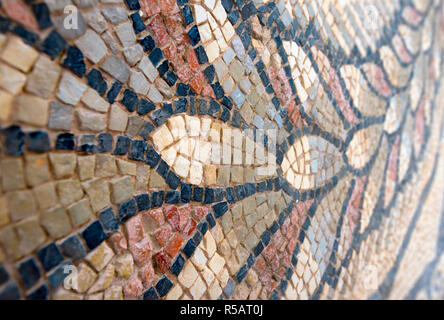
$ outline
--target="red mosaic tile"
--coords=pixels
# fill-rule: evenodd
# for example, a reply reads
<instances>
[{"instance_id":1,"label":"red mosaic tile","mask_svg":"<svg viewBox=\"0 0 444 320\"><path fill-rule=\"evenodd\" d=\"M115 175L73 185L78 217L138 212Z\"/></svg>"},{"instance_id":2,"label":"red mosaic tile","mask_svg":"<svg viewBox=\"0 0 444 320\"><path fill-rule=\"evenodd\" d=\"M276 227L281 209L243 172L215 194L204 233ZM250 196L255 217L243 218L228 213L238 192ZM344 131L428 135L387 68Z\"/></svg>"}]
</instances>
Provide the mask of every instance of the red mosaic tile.
<instances>
[{"instance_id":1,"label":"red mosaic tile","mask_svg":"<svg viewBox=\"0 0 444 320\"><path fill-rule=\"evenodd\" d=\"M20 0L11 0L3 2L3 8L8 16L13 20L21 24L25 27L35 32L38 32L39 28L36 20L32 13L26 5Z\"/></svg>"},{"instance_id":2,"label":"red mosaic tile","mask_svg":"<svg viewBox=\"0 0 444 320\"><path fill-rule=\"evenodd\" d=\"M143 214L146 215L147 215L153 219L157 224L157 226L162 226L165 222L164 214L162 208L158 208L158 209L151 210Z\"/></svg>"},{"instance_id":3,"label":"red mosaic tile","mask_svg":"<svg viewBox=\"0 0 444 320\"><path fill-rule=\"evenodd\" d=\"M205 79L203 74L204 73L200 72L191 80L190 85L193 89L196 94L200 94L202 90L205 83Z\"/></svg>"},{"instance_id":4,"label":"red mosaic tile","mask_svg":"<svg viewBox=\"0 0 444 320\"><path fill-rule=\"evenodd\" d=\"M127 281L124 287L124 294L126 298L134 299L141 295L143 291L143 286L141 281L137 276L133 276L128 282Z\"/></svg>"},{"instance_id":5,"label":"red mosaic tile","mask_svg":"<svg viewBox=\"0 0 444 320\"><path fill-rule=\"evenodd\" d=\"M179 8L177 4L176 0L160 0L159 2L162 14L166 16L175 14L179 12Z\"/></svg>"},{"instance_id":6,"label":"red mosaic tile","mask_svg":"<svg viewBox=\"0 0 444 320\"><path fill-rule=\"evenodd\" d=\"M121 254L128 248L127 241L124 235L119 231L112 234L109 238L110 243L116 254L120 255Z\"/></svg>"},{"instance_id":7,"label":"red mosaic tile","mask_svg":"<svg viewBox=\"0 0 444 320\"><path fill-rule=\"evenodd\" d=\"M150 287L156 279L157 277L154 270L153 266L151 262L150 262L141 268L139 273L142 280L145 288Z\"/></svg>"},{"instance_id":8,"label":"red mosaic tile","mask_svg":"<svg viewBox=\"0 0 444 320\"><path fill-rule=\"evenodd\" d=\"M165 208L166 218L168 222L172 227L175 230L179 230L179 213L178 209L174 205L170 205Z\"/></svg>"},{"instance_id":9,"label":"red mosaic tile","mask_svg":"<svg viewBox=\"0 0 444 320\"><path fill-rule=\"evenodd\" d=\"M209 212L209 208L207 207L194 207L194 214L199 221L203 219L208 213Z\"/></svg>"},{"instance_id":10,"label":"red mosaic tile","mask_svg":"<svg viewBox=\"0 0 444 320\"><path fill-rule=\"evenodd\" d=\"M160 246L163 247L167 244L168 240L170 237L172 233L171 227L170 225L166 225L162 227L155 233L155 237Z\"/></svg>"},{"instance_id":11,"label":"red mosaic tile","mask_svg":"<svg viewBox=\"0 0 444 320\"><path fill-rule=\"evenodd\" d=\"M160 7L157 2L156 0L139 0L140 5L143 12L149 17L154 15L160 13Z\"/></svg>"},{"instance_id":12,"label":"red mosaic tile","mask_svg":"<svg viewBox=\"0 0 444 320\"><path fill-rule=\"evenodd\" d=\"M170 262L171 260L166 253L162 250L158 252L153 256L153 257L157 267L159 268L162 273L167 273L170 267Z\"/></svg>"},{"instance_id":13,"label":"red mosaic tile","mask_svg":"<svg viewBox=\"0 0 444 320\"><path fill-rule=\"evenodd\" d=\"M185 225L182 230L181 229L183 235L187 238L187 237L191 236L196 228L197 224L193 219L189 218L187 223Z\"/></svg>"},{"instance_id":14,"label":"red mosaic tile","mask_svg":"<svg viewBox=\"0 0 444 320\"><path fill-rule=\"evenodd\" d=\"M183 229L187 223L189 218L191 214L192 208L190 205L186 205L178 208L179 218L179 226L180 230L184 230Z\"/></svg>"},{"instance_id":15,"label":"red mosaic tile","mask_svg":"<svg viewBox=\"0 0 444 320\"><path fill-rule=\"evenodd\" d=\"M152 253L152 247L151 243L149 239L144 239L139 242L136 243L130 247L130 250L137 264L142 265L148 262L151 257Z\"/></svg>"},{"instance_id":16,"label":"red mosaic tile","mask_svg":"<svg viewBox=\"0 0 444 320\"><path fill-rule=\"evenodd\" d=\"M125 229L128 239L129 246L131 246L135 243L138 242L144 238L143 226L141 221L141 217L142 216L138 215L128 220L125 224Z\"/></svg>"},{"instance_id":17,"label":"red mosaic tile","mask_svg":"<svg viewBox=\"0 0 444 320\"><path fill-rule=\"evenodd\" d=\"M175 257L181 248L184 241L184 239L180 233L176 233L172 238L169 243L165 250L167 254L168 253L173 259Z\"/></svg>"},{"instance_id":18,"label":"red mosaic tile","mask_svg":"<svg viewBox=\"0 0 444 320\"><path fill-rule=\"evenodd\" d=\"M149 26L158 42L160 46L162 46L166 45L170 41L170 37L167 32L166 28L163 22L161 16L157 15L150 21Z\"/></svg>"}]
</instances>

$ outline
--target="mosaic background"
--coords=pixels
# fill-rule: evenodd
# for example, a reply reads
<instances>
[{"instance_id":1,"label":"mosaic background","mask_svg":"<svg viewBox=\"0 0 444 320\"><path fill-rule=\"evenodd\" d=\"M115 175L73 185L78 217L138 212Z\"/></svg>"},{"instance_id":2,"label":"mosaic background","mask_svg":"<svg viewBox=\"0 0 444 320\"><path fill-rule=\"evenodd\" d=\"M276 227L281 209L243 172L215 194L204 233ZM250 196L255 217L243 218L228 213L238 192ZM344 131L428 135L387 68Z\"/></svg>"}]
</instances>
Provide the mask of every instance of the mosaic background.
<instances>
[{"instance_id":1,"label":"mosaic background","mask_svg":"<svg viewBox=\"0 0 444 320\"><path fill-rule=\"evenodd\" d=\"M444 299L444 224L443 86L444 8L443 1L409 0L275 0L0 0L0 299Z\"/></svg>"}]
</instances>

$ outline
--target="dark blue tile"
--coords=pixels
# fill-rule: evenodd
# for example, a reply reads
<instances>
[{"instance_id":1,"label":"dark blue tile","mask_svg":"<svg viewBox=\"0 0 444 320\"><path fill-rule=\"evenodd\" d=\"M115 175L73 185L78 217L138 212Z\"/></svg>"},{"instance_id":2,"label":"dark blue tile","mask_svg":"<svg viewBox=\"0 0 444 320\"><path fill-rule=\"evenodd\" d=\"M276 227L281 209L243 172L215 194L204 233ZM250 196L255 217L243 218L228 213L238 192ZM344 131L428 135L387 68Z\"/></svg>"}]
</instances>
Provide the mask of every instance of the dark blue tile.
<instances>
[{"instance_id":1,"label":"dark blue tile","mask_svg":"<svg viewBox=\"0 0 444 320\"><path fill-rule=\"evenodd\" d=\"M164 275L157 283L155 287L156 287L157 292L158 292L160 297L162 297L166 295L170 290L173 286L173 283Z\"/></svg>"},{"instance_id":2,"label":"dark blue tile","mask_svg":"<svg viewBox=\"0 0 444 320\"><path fill-rule=\"evenodd\" d=\"M228 17L229 21L233 24L231 25L235 25L238 20L240 17L240 15L238 11L236 10L231 11L228 15Z\"/></svg>"},{"instance_id":3,"label":"dark blue tile","mask_svg":"<svg viewBox=\"0 0 444 320\"><path fill-rule=\"evenodd\" d=\"M204 48L201 46L199 46L194 49L199 63L202 64L204 64L208 62L208 57L206 53Z\"/></svg>"},{"instance_id":4,"label":"dark blue tile","mask_svg":"<svg viewBox=\"0 0 444 320\"><path fill-rule=\"evenodd\" d=\"M46 38L45 40L40 43L38 49L43 52L45 53L53 59L54 59L66 48L67 44L67 43L59 34L56 30L53 30Z\"/></svg>"},{"instance_id":5,"label":"dark blue tile","mask_svg":"<svg viewBox=\"0 0 444 320\"><path fill-rule=\"evenodd\" d=\"M158 164L160 160L160 156L153 147L154 146L150 145L149 146L148 150L146 154L145 162L153 168Z\"/></svg>"},{"instance_id":6,"label":"dark blue tile","mask_svg":"<svg viewBox=\"0 0 444 320\"><path fill-rule=\"evenodd\" d=\"M163 160L160 160L160 162L156 170L156 171L159 175L165 179L167 178L169 170L168 164Z\"/></svg>"},{"instance_id":7,"label":"dark blue tile","mask_svg":"<svg viewBox=\"0 0 444 320\"><path fill-rule=\"evenodd\" d=\"M180 202L180 195L179 191L169 190L166 192L165 203L170 204L176 204Z\"/></svg>"},{"instance_id":8,"label":"dark blue tile","mask_svg":"<svg viewBox=\"0 0 444 320\"><path fill-rule=\"evenodd\" d=\"M174 85L177 81L178 78L176 74L172 71L168 71L163 77L166 82L167 82L170 87L174 86Z\"/></svg>"},{"instance_id":9,"label":"dark blue tile","mask_svg":"<svg viewBox=\"0 0 444 320\"><path fill-rule=\"evenodd\" d=\"M250 269L253 264L254 264L255 260L254 256L251 254L250 254L247 260L248 269L249 267Z\"/></svg>"},{"instance_id":10,"label":"dark blue tile","mask_svg":"<svg viewBox=\"0 0 444 320\"><path fill-rule=\"evenodd\" d=\"M212 213L211 212L206 215L206 220L210 229L214 227L216 224L215 218L214 217Z\"/></svg>"},{"instance_id":11,"label":"dark blue tile","mask_svg":"<svg viewBox=\"0 0 444 320\"><path fill-rule=\"evenodd\" d=\"M74 134L70 133L61 133L63 134L59 134L56 141L55 149L58 150L74 150L75 148L75 139Z\"/></svg>"},{"instance_id":12,"label":"dark blue tile","mask_svg":"<svg viewBox=\"0 0 444 320\"><path fill-rule=\"evenodd\" d=\"M162 205L164 201L164 196L165 192L162 190L160 191L153 191L151 194L151 207L153 208L162 206Z\"/></svg>"},{"instance_id":13,"label":"dark blue tile","mask_svg":"<svg viewBox=\"0 0 444 320\"><path fill-rule=\"evenodd\" d=\"M276 233L279 228L279 224L275 221L271 226L270 228L270 232L273 234Z\"/></svg>"},{"instance_id":14,"label":"dark blue tile","mask_svg":"<svg viewBox=\"0 0 444 320\"><path fill-rule=\"evenodd\" d=\"M120 92L122 88L122 85L117 81L115 81L110 89L107 94L107 99L110 104L113 104L115 100Z\"/></svg>"},{"instance_id":15,"label":"dark blue tile","mask_svg":"<svg viewBox=\"0 0 444 320\"><path fill-rule=\"evenodd\" d=\"M226 298L230 298L234 291L235 287L234 281L230 278L227 283L226 287L224 288L223 292Z\"/></svg>"},{"instance_id":16,"label":"dark blue tile","mask_svg":"<svg viewBox=\"0 0 444 320\"><path fill-rule=\"evenodd\" d=\"M267 230L261 235L261 239L265 246L267 246L270 242L271 238L269 232Z\"/></svg>"},{"instance_id":17,"label":"dark blue tile","mask_svg":"<svg viewBox=\"0 0 444 320\"><path fill-rule=\"evenodd\" d=\"M104 227L108 232L117 230L119 226L119 224L117 220L112 207L109 207L99 212L99 217Z\"/></svg>"},{"instance_id":18,"label":"dark blue tile","mask_svg":"<svg viewBox=\"0 0 444 320\"><path fill-rule=\"evenodd\" d=\"M197 26L195 24L188 32L188 37L192 45L193 46L197 45L199 42L201 38L200 37L199 31Z\"/></svg>"},{"instance_id":19,"label":"dark blue tile","mask_svg":"<svg viewBox=\"0 0 444 320\"><path fill-rule=\"evenodd\" d=\"M64 66L69 69L79 77L83 77L83 76L86 72L86 67L83 54L78 48L74 46L70 46L67 52L66 57L63 62L63 66Z\"/></svg>"},{"instance_id":20,"label":"dark blue tile","mask_svg":"<svg viewBox=\"0 0 444 320\"><path fill-rule=\"evenodd\" d=\"M181 202L184 203L189 203L191 199L191 190L192 190L190 185L182 183L181 186Z\"/></svg>"},{"instance_id":21,"label":"dark blue tile","mask_svg":"<svg viewBox=\"0 0 444 320\"><path fill-rule=\"evenodd\" d=\"M91 134L87 134L83 135L77 136L77 141L76 146L77 144L77 149L75 149L79 152L94 153L96 148L95 147L95 136Z\"/></svg>"},{"instance_id":22,"label":"dark blue tile","mask_svg":"<svg viewBox=\"0 0 444 320\"><path fill-rule=\"evenodd\" d=\"M138 106L138 114L143 115L144 115L154 110L155 109L155 105L152 103L142 98L141 100L140 98L140 102Z\"/></svg>"},{"instance_id":23,"label":"dark blue tile","mask_svg":"<svg viewBox=\"0 0 444 320\"><path fill-rule=\"evenodd\" d=\"M45 3L39 3L37 4L33 4L31 8L33 12L39 26L40 30L43 30L51 26L52 26L52 21L51 21L49 9Z\"/></svg>"},{"instance_id":24,"label":"dark blue tile","mask_svg":"<svg viewBox=\"0 0 444 320\"><path fill-rule=\"evenodd\" d=\"M136 93L131 90L127 89L125 89L123 98L122 98L121 102L126 108L129 112L134 112L136 108L138 101L138 97Z\"/></svg>"},{"instance_id":25,"label":"dark blue tile","mask_svg":"<svg viewBox=\"0 0 444 320\"><path fill-rule=\"evenodd\" d=\"M173 113L172 103L164 103L162 108L155 111L150 115L151 118L157 125L158 126L162 125Z\"/></svg>"},{"instance_id":26,"label":"dark blue tile","mask_svg":"<svg viewBox=\"0 0 444 320\"><path fill-rule=\"evenodd\" d=\"M100 153L111 152L113 143L113 138L111 134L107 133L100 133L97 137L97 147L96 152Z\"/></svg>"},{"instance_id":27,"label":"dark blue tile","mask_svg":"<svg viewBox=\"0 0 444 320\"><path fill-rule=\"evenodd\" d=\"M228 202L228 203L232 204L236 202L234 191L233 187L230 187L226 188L225 192L226 198Z\"/></svg>"},{"instance_id":28,"label":"dark blue tile","mask_svg":"<svg viewBox=\"0 0 444 320\"><path fill-rule=\"evenodd\" d=\"M11 282L1 291L0 292L0 300L18 300L21 298L20 291L16 283L15 282Z\"/></svg>"},{"instance_id":29,"label":"dark blue tile","mask_svg":"<svg viewBox=\"0 0 444 320\"><path fill-rule=\"evenodd\" d=\"M92 250L102 243L106 238L106 235L101 224L99 220L96 220L96 221L92 223L87 227L86 227L82 233L82 236L84 239L88 248Z\"/></svg>"},{"instance_id":30,"label":"dark blue tile","mask_svg":"<svg viewBox=\"0 0 444 320\"><path fill-rule=\"evenodd\" d=\"M203 234L201 235L205 235L208 230L208 226L207 222L203 221L202 221L197 225L197 229Z\"/></svg>"},{"instance_id":31,"label":"dark blue tile","mask_svg":"<svg viewBox=\"0 0 444 320\"><path fill-rule=\"evenodd\" d=\"M158 294L157 293L153 287L151 287L145 291L143 295L143 300L158 300L159 298Z\"/></svg>"},{"instance_id":32,"label":"dark blue tile","mask_svg":"<svg viewBox=\"0 0 444 320\"><path fill-rule=\"evenodd\" d=\"M202 99L198 99L198 109L199 115L206 115L208 113L207 102L206 100Z\"/></svg>"},{"instance_id":33,"label":"dark blue tile","mask_svg":"<svg viewBox=\"0 0 444 320\"><path fill-rule=\"evenodd\" d=\"M162 51L159 48L155 48L149 55L149 58L152 63L156 68L162 59L163 57Z\"/></svg>"},{"instance_id":34,"label":"dark blue tile","mask_svg":"<svg viewBox=\"0 0 444 320\"><path fill-rule=\"evenodd\" d=\"M136 34L138 34L146 29L146 27L143 22L143 21L138 12L136 12L130 15L133 24L133 28Z\"/></svg>"},{"instance_id":35,"label":"dark blue tile","mask_svg":"<svg viewBox=\"0 0 444 320\"><path fill-rule=\"evenodd\" d=\"M92 69L86 76L87 80L89 86L95 90L102 96L105 92L107 88L107 84L104 79L102 73L98 70L96 69Z\"/></svg>"},{"instance_id":36,"label":"dark blue tile","mask_svg":"<svg viewBox=\"0 0 444 320\"><path fill-rule=\"evenodd\" d=\"M256 258L257 257L258 257L262 252L264 248L264 247L262 243L263 242L259 242L256 246L256 247L253 248L253 252Z\"/></svg>"},{"instance_id":37,"label":"dark blue tile","mask_svg":"<svg viewBox=\"0 0 444 320\"><path fill-rule=\"evenodd\" d=\"M125 1L127 5L130 10L139 10L141 8L138 0L125 0Z\"/></svg>"},{"instance_id":38,"label":"dark blue tile","mask_svg":"<svg viewBox=\"0 0 444 320\"><path fill-rule=\"evenodd\" d=\"M225 96L221 99L223 100L221 101L223 105L224 105L229 109L231 110L233 105L233 104L229 98Z\"/></svg>"},{"instance_id":39,"label":"dark blue tile","mask_svg":"<svg viewBox=\"0 0 444 320\"><path fill-rule=\"evenodd\" d=\"M214 190L211 188L205 188L204 198L204 202L205 204L209 204L214 202Z\"/></svg>"},{"instance_id":40,"label":"dark blue tile","mask_svg":"<svg viewBox=\"0 0 444 320\"><path fill-rule=\"evenodd\" d=\"M113 154L118 155L125 155L128 151L132 140L125 136L117 136L117 138L115 148L113 152Z\"/></svg>"},{"instance_id":41,"label":"dark blue tile","mask_svg":"<svg viewBox=\"0 0 444 320\"><path fill-rule=\"evenodd\" d=\"M70 261L64 261L61 265L54 270L48 277L50 285L55 289L59 288L62 284L67 276L73 271L73 267L74 267Z\"/></svg>"},{"instance_id":42,"label":"dark blue tile","mask_svg":"<svg viewBox=\"0 0 444 320\"><path fill-rule=\"evenodd\" d=\"M180 183L180 179L179 178L174 172L170 170L168 173L167 178L166 176L166 181L171 188L173 189L177 189Z\"/></svg>"},{"instance_id":43,"label":"dark blue tile","mask_svg":"<svg viewBox=\"0 0 444 320\"><path fill-rule=\"evenodd\" d=\"M20 25L16 25L12 28L12 32L21 38L26 43L31 46L35 46L33 45L39 40L39 36L35 33L27 30L21 26Z\"/></svg>"},{"instance_id":44,"label":"dark blue tile","mask_svg":"<svg viewBox=\"0 0 444 320\"><path fill-rule=\"evenodd\" d=\"M141 161L143 161L145 157L145 153L147 149L147 142L143 140L133 140L131 144L130 152L129 155L129 159Z\"/></svg>"},{"instance_id":45,"label":"dark blue tile","mask_svg":"<svg viewBox=\"0 0 444 320\"><path fill-rule=\"evenodd\" d=\"M150 200L149 195L148 193L144 193L142 194L136 195L135 198L137 206L137 210L140 211L138 212L150 209Z\"/></svg>"},{"instance_id":46,"label":"dark blue tile","mask_svg":"<svg viewBox=\"0 0 444 320\"><path fill-rule=\"evenodd\" d=\"M5 137L4 143L5 153L8 155L16 156L24 154L23 149L25 142L25 135L20 126L16 125L12 125L3 130L3 133Z\"/></svg>"},{"instance_id":47,"label":"dark blue tile","mask_svg":"<svg viewBox=\"0 0 444 320\"><path fill-rule=\"evenodd\" d=\"M220 109L220 105L214 100L210 100L208 112L209 115L213 115L217 113L219 113Z\"/></svg>"},{"instance_id":48,"label":"dark blue tile","mask_svg":"<svg viewBox=\"0 0 444 320\"><path fill-rule=\"evenodd\" d=\"M222 202L217 204L216 204L212 206L213 209L215 213L215 217L218 218L222 217L228 210L228 206L227 202Z\"/></svg>"},{"instance_id":49,"label":"dark blue tile","mask_svg":"<svg viewBox=\"0 0 444 320\"><path fill-rule=\"evenodd\" d=\"M49 295L50 291L46 283L43 283L43 284L33 291L28 295L27 296L27 300L48 300Z\"/></svg>"},{"instance_id":50,"label":"dark blue tile","mask_svg":"<svg viewBox=\"0 0 444 320\"><path fill-rule=\"evenodd\" d=\"M270 296L270 300L278 300L280 299L279 296L278 292L275 290L274 290L272 294Z\"/></svg>"},{"instance_id":51,"label":"dark blue tile","mask_svg":"<svg viewBox=\"0 0 444 320\"><path fill-rule=\"evenodd\" d=\"M243 265L239 271L237 272L235 276L238 283L241 283L247 274L248 273L248 269L246 265Z\"/></svg>"},{"instance_id":52,"label":"dark blue tile","mask_svg":"<svg viewBox=\"0 0 444 320\"><path fill-rule=\"evenodd\" d=\"M131 199L119 205L119 219L120 223L124 222L133 216L137 213L137 205L135 199Z\"/></svg>"},{"instance_id":53,"label":"dark blue tile","mask_svg":"<svg viewBox=\"0 0 444 320\"><path fill-rule=\"evenodd\" d=\"M194 21L193 15L192 12L191 7L187 5L186 5L182 8L182 12L184 19L185 25L188 25Z\"/></svg>"},{"instance_id":54,"label":"dark blue tile","mask_svg":"<svg viewBox=\"0 0 444 320\"><path fill-rule=\"evenodd\" d=\"M230 12L234 4L232 0L222 0L221 3L224 8L227 12Z\"/></svg>"},{"instance_id":55,"label":"dark blue tile","mask_svg":"<svg viewBox=\"0 0 444 320\"><path fill-rule=\"evenodd\" d=\"M192 256L196 248L196 244L194 243L193 239L189 239L184 248L182 250L186 257L189 258Z\"/></svg>"},{"instance_id":56,"label":"dark blue tile","mask_svg":"<svg viewBox=\"0 0 444 320\"><path fill-rule=\"evenodd\" d=\"M139 42L142 46L145 52L149 52L153 50L155 47L155 43L151 36L146 36L146 37L140 40L139 41Z\"/></svg>"},{"instance_id":57,"label":"dark blue tile","mask_svg":"<svg viewBox=\"0 0 444 320\"><path fill-rule=\"evenodd\" d=\"M37 251L37 255L45 270L48 271L50 270L59 264L63 261L63 257L55 243L51 243Z\"/></svg>"},{"instance_id":58,"label":"dark blue tile","mask_svg":"<svg viewBox=\"0 0 444 320\"><path fill-rule=\"evenodd\" d=\"M182 254L179 253L177 257L171 266L170 269L173 274L177 276L179 275L183 268L185 263L185 259Z\"/></svg>"},{"instance_id":59,"label":"dark blue tile","mask_svg":"<svg viewBox=\"0 0 444 320\"><path fill-rule=\"evenodd\" d=\"M194 187L193 190L193 201L200 202L202 202L203 194L203 188L199 187Z\"/></svg>"},{"instance_id":60,"label":"dark blue tile","mask_svg":"<svg viewBox=\"0 0 444 320\"><path fill-rule=\"evenodd\" d=\"M222 87L219 82L214 82L216 83L211 84L211 86L213 90L217 100L223 98L225 92L224 91Z\"/></svg>"},{"instance_id":61,"label":"dark blue tile","mask_svg":"<svg viewBox=\"0 0 444 320\"><path fill-rule=\"evenodd\" d=\"M218 202L224 200L225 194L225 189L223 188L215 188L214 191L214 197L213 202Z\"/></svg>"},{"instance_id":62,"label":"dark blue tile","mask_svg":"<svg viewBox=\"0 0 444 320\"><path fill-rule=\"evenodd\" d=\"M177 86L177 93L176 91L177 96L186 96L188 95L189 87L187 84L182 83L178 83Z\"/></svg>"},{"instance_id":63,"label":"dark blue tile","mask_svg":"<svg viewBox=\"0 0 444 320\"><path fill-rule=\"evenodd\" d=\"M0 285L2 285L8 281L9 281L10 277L8 272L7 271L4 267L4 266L0 264Z\"/></svg>"},{"instance_id":64,"label":"dark blue tile","mask_svg":"<svg viewBox=\"0 0 444 320\"><path fill-rule=\"evenodd\" d=\"M9 31L11 25L11 21L8 19L2 16L0 16L0 33L4 33L3 34Z\"/></svg>"},{"instance_id":65,"label":"dark blue tile","mask_svg":"<svg viewBox=\"0 0 444 320\"><path fill-rule=\"evenodd\" d=\"M158 72L159 72L160 76L164 76L164 75L169 69L169 62L168 60L164 60L157 68Z\"/></svg>"},{"instance_id":66,"label":"dark blue tile","mask_svg":"<svg viewBox=\"0 0 444 320\"><path fill-rule=\"evenodd\" d=\"M20 275L25 288L29 288L31 287L40 279L41 275L40 269L37 264L33 258L30 258L26 260L21 262L18 267L18 271Z\"/></svg>"},{"instance_id":67,"label":"dark blue tile","mask_svg":"<svg viewBox=\"0 0 444 320\"><path fill-rule=\"evenodd\" d=\"M143 139L148 140L150 133L154 131L155 129L154 125L149 121L146 121L142 127L139 132L139 137L140 135Z\"/></svg>"},{"instance_id":68,"label":"dark blue tile","mask_svg":"<svg viewBox=\"0 0 444 320\"><path fill-rule=\"evenodd\" d=\"M199 232L195 232L194 236L192 238L193 242L197 248L201 242L202 240L202 234Z\"/></svg>"},{"instance_id":69,"label":"dark blue tile","mask_svg":"<svg viewBox=\"0 0 444 320\"><path fill-rule=\"evenodd\" d=\"M175 113L183 113L187 111L187 99L185 98L178 98L180 99L176 99L174 103L175 107Z\"/></svg>"},{"instance_id":70,"label":"dark blue tile","mask_svg":"<svg viewBox=\"0 0 444 320\"><path fill-rule=\"evenodd\" d=\"M212 83L215 77L215 69L213 65L211 65L206 68L205 68L203 72L206 78L209 83Z\"/></svg>"},{"instance_id":71,"label":"dark blue tile","mask_svg":"<svg viewBox=\"0 0 444 320\"><path fill-rule=\"evenodd\" d=\"M80 240L77 235L73 235L62 242L59 246L63 255L73 260L78 260L84 258L86 254L86 250L85 250L84 246Z\"/></svg>"}]
</instances>

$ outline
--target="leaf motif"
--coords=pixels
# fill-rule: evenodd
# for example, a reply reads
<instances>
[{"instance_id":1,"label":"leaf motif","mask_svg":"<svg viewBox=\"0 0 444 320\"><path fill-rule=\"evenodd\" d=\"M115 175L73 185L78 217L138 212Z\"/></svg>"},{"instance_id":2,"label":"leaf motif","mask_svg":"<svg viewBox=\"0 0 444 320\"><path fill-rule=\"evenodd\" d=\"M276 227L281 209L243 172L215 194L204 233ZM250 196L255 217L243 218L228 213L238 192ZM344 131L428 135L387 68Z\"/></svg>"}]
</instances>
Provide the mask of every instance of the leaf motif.
<instances>
[{"instance_id":1,"label":"leaf motif","mask_svg":"<svg viewBox=\"0 0 444 320\"><path fill-rule=\"evenodd\" d=\"M401 88L407 85L410 78L410 75L412 71L413 65L410 65L405 67L401 65L397 59L395 54L391 48L387 46L383 46L379 49L379 53L386 73L389 80L394 87Z\"/></svg>"},{"instance_id":2,"label":"leaf motif","mask_svg":"<svg viewBox=\"0 0 444 320\"><path fill-rule=\"evenodd\" d=\"M328 265L335 241L338 223L341 215L342 203L345 201L351 178L350 174L341 179L337 186L323 198L317 207L303 241L297 258L296 275L299 279L303 278L306 268L313 270L313 276L308 284L308 296L312 295Z\"/></svg>"},{"instance_id":3,"label":"leaf motif","mask_svg":"<svg viewBox=\"0 0 444 320\"><path fill-rule=\"evenodd\" d=\"M316 188L321 186L338 174L344 164L339 150L330 142L318 136L312 135L306 135L296 140L285 155L281 167L285 179L295 188L299 190L307 190Z\"/></svg>"},{"instance_id":4,"label":"leaf motif","mask_svg":"<svg viewBox=\"0 0 444 320\"><path fill-rule=\"evenodd\" d=\"M382 129L382 124L376 124L358 130L354 134L346 150L346 156L349 164L355 169L360 170L364 168L369 162L374 154L378 146Z\"/></svg>"},{"instance_id":5,"label":"leaf motif","mask_svg":"<svg viewBox=\"0 0 444 320\"><path fill-rule=\"evenodd\" d=\"M367 116L379 116L384 114L386 110L386 105L385 101L380 98L371 91L365 79L360 70L353 65L344 65L341 69L341 75L344 80L346 87L349 92L352 99L353 99L354 105L361 113Z\"/></svg>"},{"instance_id":6,"label":"leaf motif","mask_svg":"<svg viewBox=\"0 0 444 320\"><path fill-rule=\"evenodd\" d=\"M389 85L385 79L383 70L380 67L373 63L366 63L362 65L362 69L367 79L372 87L381 95L385 97L387 97L391 94L391 90Z\"/></svg>"},{"instance_id":7,"label":"leaf motif","mask_svg":"<svg viewBox=\"0 0 444 320\"><path fill-rule=\"evenodd\" d=\"M227 186L232 183L243 183L243 171L253 166L256 179L263 180L276 175L276 164L275 151L272 147L272 142L268 149L253 140L252 132L242 132L239 128L234 128L223 122L215 119L184 115L173 116L152 134L153 144L163 159L173 170L177 175L193 185L212 185ZM265 132L269 139L275 139L276 133L273 129Z\"/></svg>"}]
</instances>

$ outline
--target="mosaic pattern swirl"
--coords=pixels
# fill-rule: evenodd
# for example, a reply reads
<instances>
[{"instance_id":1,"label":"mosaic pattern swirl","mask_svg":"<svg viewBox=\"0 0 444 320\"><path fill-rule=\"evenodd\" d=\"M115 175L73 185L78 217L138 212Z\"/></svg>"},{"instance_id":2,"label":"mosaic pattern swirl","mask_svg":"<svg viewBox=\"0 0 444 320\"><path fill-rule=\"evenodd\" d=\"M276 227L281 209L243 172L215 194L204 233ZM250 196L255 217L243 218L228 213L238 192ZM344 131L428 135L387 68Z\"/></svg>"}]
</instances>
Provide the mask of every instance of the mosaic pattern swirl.
<instances>
[{"instance_id":1,"label":"mosaic pattern swirl","mask_svg":"<svg viewBox=\"0 0 444 320\"><path fill-rule=\"evenodd\" d=\"M443 226L444 165L442 135L444 115L443 55L444 45L444 3L438 0L360 0L1 0L0 13L0 299L361 299L444 298Z\"/></svg>"}]
</instances>

